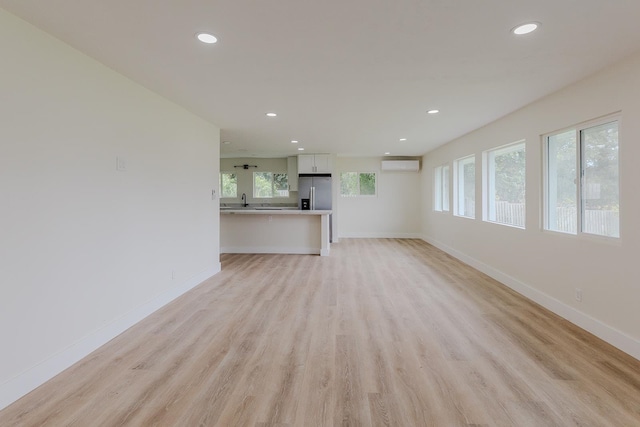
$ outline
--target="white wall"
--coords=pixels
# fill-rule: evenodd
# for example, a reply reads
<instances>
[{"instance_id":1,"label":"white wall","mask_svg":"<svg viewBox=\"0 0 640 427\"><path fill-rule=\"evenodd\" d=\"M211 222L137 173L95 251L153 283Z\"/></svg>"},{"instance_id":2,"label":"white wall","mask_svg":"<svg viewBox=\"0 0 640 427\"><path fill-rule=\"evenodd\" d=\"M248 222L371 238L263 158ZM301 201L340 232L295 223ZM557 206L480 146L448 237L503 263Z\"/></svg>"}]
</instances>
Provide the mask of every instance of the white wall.
<instances>
[{"instance_id":1,"label":"white wall","mask_svg":"<svg viewBox=\"0 0 640 427\"><path fill-rule=\"evenodd\" d=\"M362 158L338 157L335 177L338 182L341 172L375 172L377 176L377 197L338 197L338 205L339 215L338 232L340 238L357 237L420 237L420 210L422 195L420 173L412 172L392 172L380 170L382 157Z\"/></svg>"},{"instance_id":2,"label":"white wall","mask_svg":"<svg viewBox=\"0 0 640 427\"><path fill-rule=\"evenodd\" d=\"M244 192L247 196L247 203L252 204L289 204L298 206L298 192L290 192L289 198L253 199L253 172L262 172L287 173L287 158L225 158L220 160L220 172L236 172L238 180L238 197L234 199L229 198L221 199L221 203L241 203L241 196ZM236 168L233 166L245 164L259 166L257 167L248 169ZM298 179L297 175L294 177L288 177L288 179Z\"/></svg>"},{"instance_id":3,"label":"white wall","mask_svg":"<svg viewBox=\"0 0 640 427\"><path fill-rule=\"evenodd\" d=\"M220 270L218 200L212 200L211 190L218 187L219 129L145 89L0 9L0 51L3 57L0 78L0 269L0 409L24 394L181 293ZM116 171L116 155L126 159L127 171Z\"/></svg>"},{"instance_id":4,"label":"white wall","mask_svg":"<svg viewBox=\"0 0 640 427\"><path fill-rule=\"evenodd\" d=\"M640 359L640 286L637 271L638 255L640 251L640 193L636 190L640 179L640 169L637 164L640 153L640 57L636 55L587 79L562 90L446 145L424 156L423 228L426 239L468 262ZM616 243L594 238L581 238L542 231L541 222L542 143L541 135L619 111L623 112L620 134L621 226L622 238ZM458 158L522 139L526 139L527 173L527 188L526 231L483 222L480 218L471 220L432 211L433 168ZM583 288L583 303L574 300L574 288ZM481 185L478 181L476 198L480 200ZM478 155L476 163L479 182L480 164ZM479 201L475 211L481 212Z\"/></svg>"}]
</instances>

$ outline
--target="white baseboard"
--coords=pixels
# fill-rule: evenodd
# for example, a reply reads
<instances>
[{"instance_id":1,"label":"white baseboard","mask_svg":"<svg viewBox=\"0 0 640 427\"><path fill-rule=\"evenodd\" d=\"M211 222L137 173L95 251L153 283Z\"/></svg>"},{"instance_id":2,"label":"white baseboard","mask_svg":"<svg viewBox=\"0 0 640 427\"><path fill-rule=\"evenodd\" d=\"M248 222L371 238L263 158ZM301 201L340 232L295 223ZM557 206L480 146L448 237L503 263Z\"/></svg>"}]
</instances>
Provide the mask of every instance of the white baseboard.
<instances>
[{"instance_id":1,"label":"white baseboard","mask_svg":"<svg viewBox=\"0 0 640 427\"><path fill-rule=\"evenodd\" d=\"M24 372L0 385L0 411L4 408L52 378L146 317L209 278L221 271L221 265L218 261L212 267L197 274L183 283L164 292L133 310L114 320L61 351L47 358Z\"/></svg>"},{"instance_id":2,"label":"white baseboard","mask_svg":"<svg viewBox=\"0 0 640 427\"><path fill-rule=\"evenodd\" d=\"M420 239L423 237L418 233L411 233L389 232L348 232L346 233L341 233L339 237L342 238L387 238L410 239Z\"/></svg>"},{"instance_id":3,"label":"white baseboard","mask_svg":"<svg viewBox=\"0 0 640 427\"><path fill-rule=\"evenodd\" d=\"M635 358L640 360L640 341L606 324L601 321L566 304L512 277L493 267L435 240L423 235L423 240L495 279L517 292L603 340Z\"/></svg>"},{"instance_id":4,"label":"white baseboard","mask_svg":"<svg viewBox=\"0 0 640 427\"><path fill-rule=\"evenodd\" d=\"M220 247L220 253L250 254L289 254L312 255L321 255L321 248L297 247L274 247L262 246L260 247Z\"/></svg>"}]
</instances>

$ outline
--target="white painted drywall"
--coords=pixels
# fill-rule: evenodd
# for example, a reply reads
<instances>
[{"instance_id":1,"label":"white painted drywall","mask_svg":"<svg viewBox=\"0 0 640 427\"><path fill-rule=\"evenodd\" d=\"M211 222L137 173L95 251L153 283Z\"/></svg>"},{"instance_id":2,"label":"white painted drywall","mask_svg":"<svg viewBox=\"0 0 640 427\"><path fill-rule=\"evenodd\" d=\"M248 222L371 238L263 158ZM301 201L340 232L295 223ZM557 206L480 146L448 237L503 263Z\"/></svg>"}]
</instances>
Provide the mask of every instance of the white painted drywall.
<instances>
[{"instance_id":1,"label":"white painted drywall","mask_svg":"<svg viewBox=\"0 0 640 427\"><path fill-rule=\"evenodd\" d=\"M637 189L640 178L640 143L640 56L635 55L625 61L530 105L425 155L423 161L423 229L426 240L430 241L504 281L511 286L640 359L640 284L637 267L640 250L640 193ZM557 130L620 111L622 116L620 133L621 227L622 238L617 242L594 238L583 238L542 231L542 135ZM485 223L479 218L471 220L433 211L433 168L461 157L476 153L477 183L476 212L481 212L480 153L484 150L522 139L526 140L527 171L526 230ZM574 297L575 288L583 289L583 300L580 304Z\"/></svg>"},{"instance_id":2,"label":"white painted drywall","mask_svg":"<svg viewBox=\"0 0 640 427\"><path fill-rule=\"evenodd\" d=\"M375 172L377 176L377 197L342 197L338 195L339 220L338 233L341 238L356 237L420 237L420 210L422 195L420 173L412 172L401 172L381 171L381 157L364 158L338 157L334 176L338 182L342 172Z\"/></svg>"},{"instance_id":3,"label":"white painted drywall","mask_svg":"<svg viewBox=\"0 0 640 427\"><path fill-rule=\"evenodd\" d=\"M0 200L0 409L195 284L219 271L219 223L218 200L212 200L211 191L218 188L219 129L0 9L0 50L2 54L0 78ZM116 156L125 160L126 171L116 171Z\"/></svg>"}]
</instances>

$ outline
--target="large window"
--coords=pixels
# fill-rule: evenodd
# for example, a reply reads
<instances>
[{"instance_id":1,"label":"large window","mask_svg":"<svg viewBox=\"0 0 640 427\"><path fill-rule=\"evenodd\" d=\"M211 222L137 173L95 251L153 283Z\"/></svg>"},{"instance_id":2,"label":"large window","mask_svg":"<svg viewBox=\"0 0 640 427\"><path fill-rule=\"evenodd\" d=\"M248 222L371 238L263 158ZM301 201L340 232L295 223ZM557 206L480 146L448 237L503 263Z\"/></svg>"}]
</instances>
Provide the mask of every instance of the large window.
<instances>
[{"instance_id":1,"label":"large window","mask_svg":"<svg viewBox=\"0 0 640 427\"><path fill-rule=\"evenodd\" d=\"M253 172L253 198L284 198L289 197L288 182L288 178L286 173L258 172Z\"/></svg>"},{"instance_id":2,"label":"large window","mask_svg":"<svg viewBox=\"0 0 640 427\"><path fill-rule=\"evenodd\" d=\"M376 196L377 192L376 174L372 172L363 173L357 172L344 172L340 174L341 196L346 197L369 196Z\"/></svg>"},{"instance_id":3,"label":"large window","mask_svg":"<svg viewBox=\"0 0 640 427\"><path fill-rule=\"evenodd\" d=\"M618 120L610 120L605 122L591 123L577 128L548 135L545 138L546 179L545 186L545 229L555 231L573 234L585 233L611 237L619 237L619 193Z\"/></svg>"},{"instance_id":4,"label":"large window","mask_svg":"<svg viewBox=\"0 0 640 427\"><path fill-rule=\"evenodd\" d=\"M237 177L236 173L228 172L221 172L220 175L220 187L219 192L221 198L237 198Z\"/></svg>"},{"instance_id":5,"label":"large window","mask_svg":"<svg viewBox=\"0 0 640 427\"><path fill-rule=\"evenodd\" d=\"M525 143L520 142L484 152L484 192L485 196L483 218L487 221L524 228L525 224L525 178L526 166Z\"/></svg>"},{"instance_id":6,"label":"large window","mask_svg":"<svg viewBox=\"0 0 640 427\"><path fill-rule=\"evenodd\" d=\"M443 211L447 212L450 210L449 203L449 165L443 165L435 168L434 173L434 211Z\"/></svg>"},{"instance_id":7,"label":"large window","mask_svg":"<svg viewBox=\"0 0 640 427\"><path fill-rule=\"evenodd\" d=\"M454 199L454 215L471 218L475 218L475 156L470 156L457 160L454 164L454 188L456 192Z\"/></svg>"}]
</instances>

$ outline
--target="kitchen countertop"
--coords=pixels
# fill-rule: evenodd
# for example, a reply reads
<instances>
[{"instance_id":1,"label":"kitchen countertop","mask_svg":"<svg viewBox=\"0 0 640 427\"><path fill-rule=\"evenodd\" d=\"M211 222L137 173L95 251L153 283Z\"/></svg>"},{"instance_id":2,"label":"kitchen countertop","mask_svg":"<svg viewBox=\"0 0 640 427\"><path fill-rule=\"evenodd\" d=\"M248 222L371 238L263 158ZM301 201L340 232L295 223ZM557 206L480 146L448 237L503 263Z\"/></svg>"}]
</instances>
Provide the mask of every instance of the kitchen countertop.
<instances>
[{"instance_id":1,"label":"kitchen countertop","mask_svg":"<svg viewBox=\"0 0 640 427\"><path fill-rule=\"evenodd\" d=\"M220 214L231 214L254 215L327 215L332 213L332 210L307 210L289 209L267 208L250 208L248 209L220 209Z\"/></svg>"}]
</instances>

